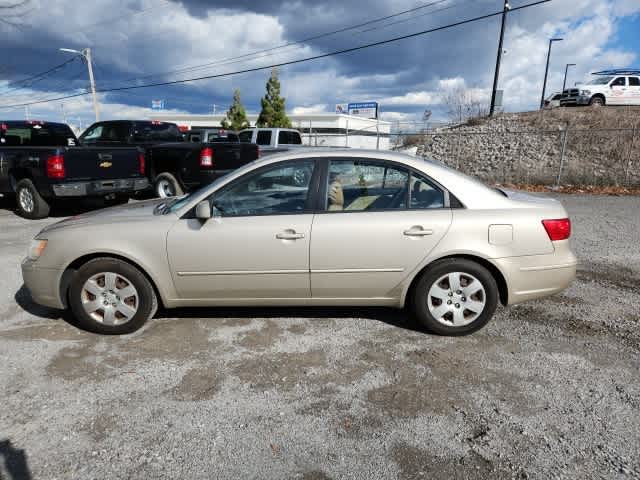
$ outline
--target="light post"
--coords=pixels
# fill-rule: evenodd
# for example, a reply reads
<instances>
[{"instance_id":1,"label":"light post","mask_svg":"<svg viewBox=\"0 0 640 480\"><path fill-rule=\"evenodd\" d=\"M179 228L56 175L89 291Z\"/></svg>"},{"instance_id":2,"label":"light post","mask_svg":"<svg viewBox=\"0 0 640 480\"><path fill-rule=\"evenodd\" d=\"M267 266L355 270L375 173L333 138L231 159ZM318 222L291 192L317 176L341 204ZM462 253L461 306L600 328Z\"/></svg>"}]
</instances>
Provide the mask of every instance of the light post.
<instances>
[{"instance_id":1,"label":"light post","mask_svg":"<svg viewBox=\"0 0 640 480\"><path fill-rule=\"evenodd\" d=\"M569 63L571 64L566 64L564 79L563 83L562 92L563 94L566 86L567 75L568 69L570 66L576 66L576 64L575 64Z\"/></svg>"},{"instance_id":2,"label":"light post","mask_svg":"<svg viewBox=\"0 0 640 480\"><path fill-rule=\"evenodd\" d=\"M96 92L95 83L92 65L91 54L91 48L86 48L81 51L65 48L60 48L59 50L64 52L73 53L80 55L84 58L87 64L91 90L92 94L96 122L98 122L100 116L99 111L99 107Z\"/></svg>"},{"instance_id":3,"label":"light post","mask_svg":"<svg viewBox=\"0 0 640 480\"><path fill-rule=\"evenodd\" d=\"M553 42L562 41L564 38L551 38L549 41L548 53L546 62L545 75L544 77L542 93L540 105L540 109L544 108L545 93L548 74L549 65L551 49Z\"/></svg>"},{"instance_id":4,"label":"light post","mask_svg":"<svg viewBox=\"0 0 640 480\"><path fill-rule=\"evenodd\" d=\"M505 26L507 13L511 8L508 2L508 0L504 0L504 4L501 23L501 27L497 55L492 92L489 116L493 115L495 108L497 90L501 60L502 53L503 49L504 33Z\"/></svg>"}]
</instances>

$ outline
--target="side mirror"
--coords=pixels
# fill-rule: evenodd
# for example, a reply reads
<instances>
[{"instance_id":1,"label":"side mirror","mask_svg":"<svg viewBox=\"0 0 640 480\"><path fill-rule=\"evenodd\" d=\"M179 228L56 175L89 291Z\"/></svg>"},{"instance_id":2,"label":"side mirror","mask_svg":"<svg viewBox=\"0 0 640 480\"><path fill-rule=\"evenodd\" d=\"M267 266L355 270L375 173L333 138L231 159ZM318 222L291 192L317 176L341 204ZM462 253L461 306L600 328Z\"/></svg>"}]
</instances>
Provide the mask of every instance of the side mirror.
<instances>
[{"instance_id":1,"label":"side mirror","mask_svg":"<svg viewBox=\"0 0 640 480\"><path fill-rule=\"evenodd\" d=\"M208 200L205 200L198 203L196 207L195 214L196 218L205 221L212 217L212 213L211 206Z\"/></svg>"}]
</instances>

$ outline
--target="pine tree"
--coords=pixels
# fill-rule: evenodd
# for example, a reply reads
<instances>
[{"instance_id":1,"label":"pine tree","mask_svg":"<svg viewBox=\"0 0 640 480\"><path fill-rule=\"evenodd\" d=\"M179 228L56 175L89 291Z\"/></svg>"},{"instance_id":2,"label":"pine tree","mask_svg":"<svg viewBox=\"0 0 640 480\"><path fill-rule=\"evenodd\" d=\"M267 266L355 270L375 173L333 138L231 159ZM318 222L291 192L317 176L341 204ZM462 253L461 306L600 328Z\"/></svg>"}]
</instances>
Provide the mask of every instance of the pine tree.
<instances>
[{"instance_id":1,"label":"pine tree","mask_svg":"<svg viewBox=\"0 0 640 480\"><path fill-rule=\"evenodd\" d=\"M240 89L234 89L233 101L225 117L221 122L222 128L233 130L241 130L249 127L250 125L246 115L245 109L241 102L240 93Z\"/></svg>"},{"instance_id":2,"label":"pine tree","mask_svg":"<svg viewBox=\"0 0 640 480\"><path fill-rule=\"evenodd\" d=\"M256 124L258 127L281 128L291 128L291 123L285 112L285 98L280 97L280 84L277 69L274 68L266 85L266 94L261 100L262 109L259 116Z\"/></svg>"}]
</instances>

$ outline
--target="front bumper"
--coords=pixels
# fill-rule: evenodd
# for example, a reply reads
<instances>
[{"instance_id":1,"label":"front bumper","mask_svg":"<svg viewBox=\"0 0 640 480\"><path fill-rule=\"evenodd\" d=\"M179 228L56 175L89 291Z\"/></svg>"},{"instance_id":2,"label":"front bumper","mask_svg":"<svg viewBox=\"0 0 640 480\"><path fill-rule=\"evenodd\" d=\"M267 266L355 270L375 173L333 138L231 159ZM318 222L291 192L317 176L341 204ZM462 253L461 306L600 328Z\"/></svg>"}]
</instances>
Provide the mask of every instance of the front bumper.
<instances>
[{"instance_id":1,"label":"front bumper","mask_svg":"<svg viewBox=\"0 0 640 480\"><path fill-rule=\"evenodd\" d=\"M507 281L508 289L508 305L553 295L566 289L576 277L577 260L569 247L569 240L553 242L555 250L553 254L494 259L493 261L503 273Z\"/></svg>"},{"instance_id":2,"label":"front bumper","mask_svg":"<svg viewBox=\"0 0 640 480\"><path fill-rule=\"evenodd\" d=\"M37 268L37 262L29 259L24 259L21 266L24 284L29 291L33 300L38 304L53 308L64 309L65 307L60 295L60 280L62 273L59 269Z\"/></svg>"},{"instance_id":3,"label":"front bumper","mask_svg":"<svg viewBox=\"0 0 640 480\"><path fill-rule=\"evenodd\" d=\"M52 185L53 194L57 197L97 196L100 196L117 193L133 193L137 191L145 189L149 186L148 179L146 178L135 178L78 182L61 183Z\"/></svg>"}]
</instances>

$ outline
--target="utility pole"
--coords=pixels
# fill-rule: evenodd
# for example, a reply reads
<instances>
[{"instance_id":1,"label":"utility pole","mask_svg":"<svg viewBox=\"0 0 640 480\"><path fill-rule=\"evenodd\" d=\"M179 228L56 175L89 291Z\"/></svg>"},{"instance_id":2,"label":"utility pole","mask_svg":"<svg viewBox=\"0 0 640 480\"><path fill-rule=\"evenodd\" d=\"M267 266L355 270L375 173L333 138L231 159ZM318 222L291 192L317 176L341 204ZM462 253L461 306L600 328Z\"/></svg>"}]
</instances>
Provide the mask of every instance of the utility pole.
<instances>
[{"instance_id":1,"label":"utility pole","mask_svg":"<svg viewBox=\"0 0 640 480\"><path fill-rule=\"evenodd\" d=\"M549 41L548 52L547 56L545 72L543 84L542 94L540 104L540 109L544 108L545 93L548 74L549 65L552 43L558 41L562 41L562 38L551 38Z\"/></svg>"},{"instance_id":2,"label":"utility pole","mask_svg":"<svg viewBox=\"0 0 640 480\"><path fill-rule=\"evenodd\" d=\"M562 92L563 93L566 87L567 74L569 66L576 66L576 64L566 64L564 79L563 83Z\"/></svg>"},{"instance_id":3,"label":"utility pole","mask_svg":"<svg viewBox=\"0 0 640 480\"><path fill-rule=\"evenodd\" d=\"M64 52L75 53L83 57L87 64L91 90L92 94L93 102L94 109L96 122L98 122L100 118L99 106L96 91L95 82L92 65L91 49L88 47L80 51L74 49L60 48L59 50Z\"/></svg>"},{"instance_id":4,"label":"utility pole","mask_svg":"<svg viewBox=\"0 0 640 480\"><path fill-rule=\"evenodd\" d=\"M501 27L497 55L492 92L491 102L490 107L489 116L492 116L494 114L497 90L501 60L503 49L504 33L507 13L511 8L508 2L508 0L504 0L504 5L501 22Z\"/></svg>"}]
</instances>

